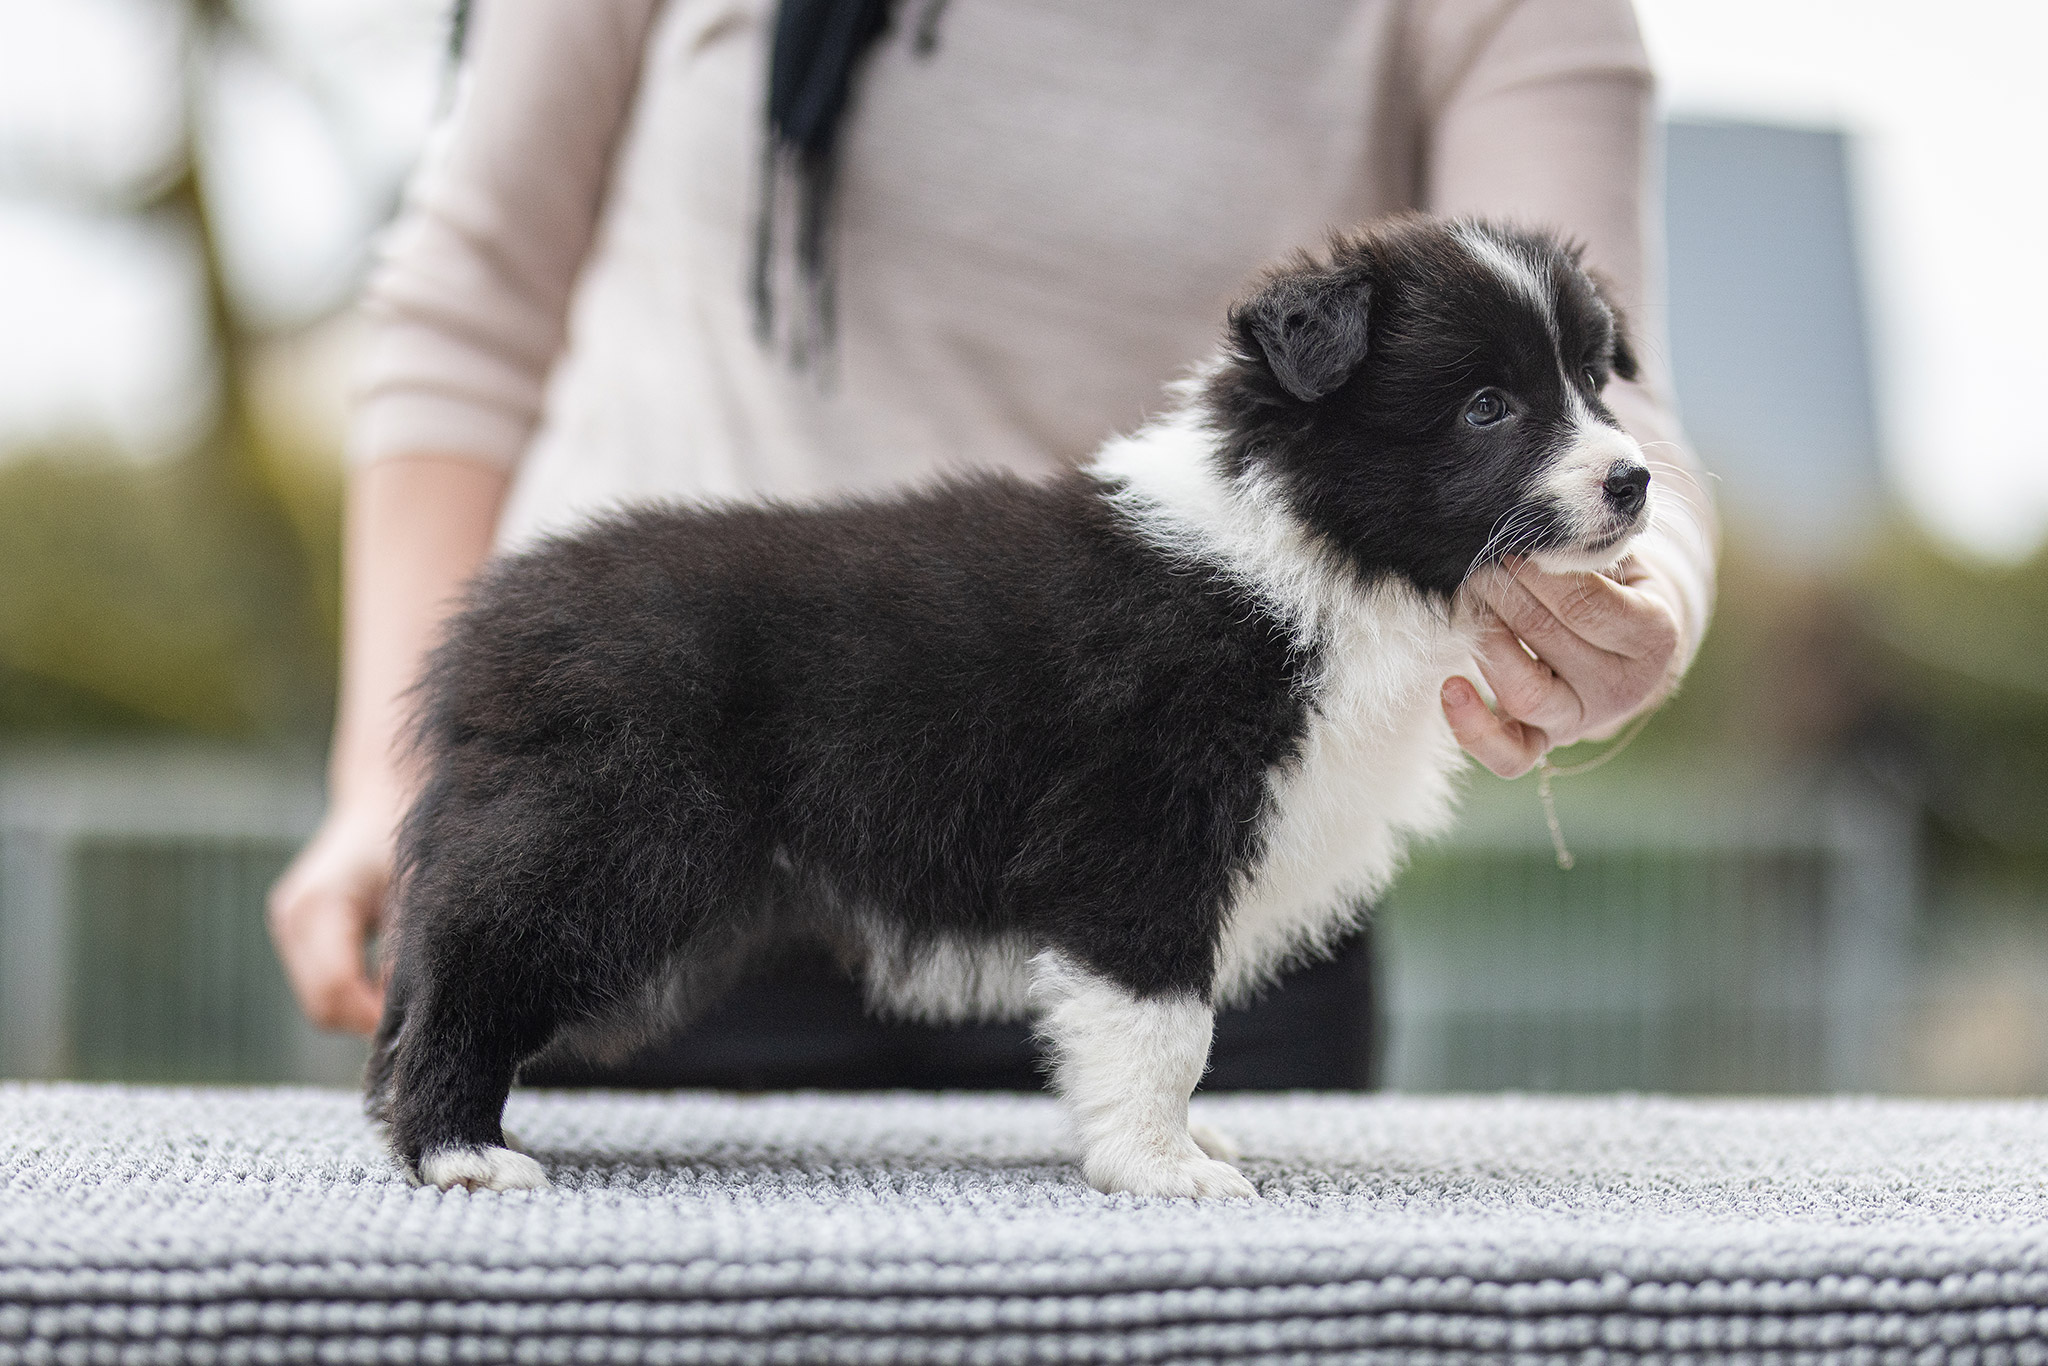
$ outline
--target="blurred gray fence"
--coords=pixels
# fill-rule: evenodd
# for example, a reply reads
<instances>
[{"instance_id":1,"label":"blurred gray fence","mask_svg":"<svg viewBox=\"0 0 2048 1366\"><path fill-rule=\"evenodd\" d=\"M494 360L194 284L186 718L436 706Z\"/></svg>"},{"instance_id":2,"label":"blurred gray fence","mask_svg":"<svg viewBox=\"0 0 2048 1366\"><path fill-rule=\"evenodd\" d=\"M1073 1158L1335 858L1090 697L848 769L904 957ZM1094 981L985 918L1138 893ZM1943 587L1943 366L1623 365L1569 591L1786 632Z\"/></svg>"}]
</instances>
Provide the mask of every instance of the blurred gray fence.
<instances>
[{"instance_id":1,"label":"blurred gray fence","mask_svg":"<svg viewBox=\"0 0 2048 1366\"><path fill-rule=\"evenodd\" d=\"M1387 1077L1394 1089L1739 1092L1882 1090L1897 1085L1900 1032L1908 998L1918 869L1911 812L1868 789L1820 774L1706 774L1683 771L1618 781L1559 780L1558 801L1576 867L1558 869L1531 778L1509 786L1478 776L1454 840L1419 855L1381 910L1392 1021Z\"/></svg>"},{"instance_id":2,"label":"blurred gray fence","mask_svg":"<svg viewBox=\"0 0 2048 1366\"><path fill-rule=\"evenodd\" d=\"M269 944L262 914L265 891L318 820L321 796L315 771L261 756L192 749L121 749L14 756L0 763L0 1075L179 1081L351 1080L360 1052L353 1043L322 1037L299 1020Z\"/></svg>"},{"instance_id":3,"label":"blurred gray fence","mask_svg":"<svg viewBox=\"0 0 2048 1366\"><path fill-rule=\"evenodd\" d=\"M1419 856L1382 911L1391 1012L1389 1082L1398 1089L1753 1091L1885 1089L1905 984L1916 872L1909 819L1879 798L1809 775L1705 778L1690 773L1620 782L1561 781L1558 800L1579 864L1569 873L1556 869L1533 786L1475 775L1457 836ZM111 752L0 759L0 1075L194 1081L352 1081L361 1046L316 1034L298 1018L268 942L261 913L265 890L318 819L320 788L309 767L202 751Z\"/></svg>"}]
</instances>

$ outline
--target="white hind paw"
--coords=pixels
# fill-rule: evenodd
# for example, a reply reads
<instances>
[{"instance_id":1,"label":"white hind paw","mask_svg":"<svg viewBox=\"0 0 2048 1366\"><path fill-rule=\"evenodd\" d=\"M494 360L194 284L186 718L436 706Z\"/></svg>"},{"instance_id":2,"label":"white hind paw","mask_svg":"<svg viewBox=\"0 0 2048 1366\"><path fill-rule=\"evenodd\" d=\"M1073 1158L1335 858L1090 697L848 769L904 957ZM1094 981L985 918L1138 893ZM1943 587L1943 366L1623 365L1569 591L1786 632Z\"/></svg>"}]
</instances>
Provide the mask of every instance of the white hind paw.
<instances>
[{"instance_id":1,"label":"white hind paw","mask_svg":"<svg viewBox=\"0 0 2048 1366\"><path fill-rule=\"evenodd\" d=\"M1233 1162L1242 1156L1241 1149L1227 1136L1207 1124L1193 1123L1190 1127L1190 1136L1206 1156L1224 1162Z\"/></svg>"},{"instance_id":2,"label":"white hind paw","mask_svg":"<svg viewBox=\"0 0 2048 1366\"><path fill-rule=\"evenodd\" d=\"M1248 1179L1228 1163L1190 1152L1164 1156L1152 1155L1140 1160L1092 1157L1084 1166L1089 1183L1105 1193L1125 1192L1142 1195L1204 1199L1256 1198L1257 1192Z\"/></svg>"},{"instance_id":3,"label":"white hind paw","mask_svg":"<svg viewBox=\"0 0 2048 1366\"><path fill-rule=\"evenodd\" d=\"M540 1189L548 1187L549 1183L540 1165L530 1157L499 1147L479 1148L444 1148L423 1155L419 1163L419 1183L446 1189L491 1190Z\"/></svg>"}]
</instances>

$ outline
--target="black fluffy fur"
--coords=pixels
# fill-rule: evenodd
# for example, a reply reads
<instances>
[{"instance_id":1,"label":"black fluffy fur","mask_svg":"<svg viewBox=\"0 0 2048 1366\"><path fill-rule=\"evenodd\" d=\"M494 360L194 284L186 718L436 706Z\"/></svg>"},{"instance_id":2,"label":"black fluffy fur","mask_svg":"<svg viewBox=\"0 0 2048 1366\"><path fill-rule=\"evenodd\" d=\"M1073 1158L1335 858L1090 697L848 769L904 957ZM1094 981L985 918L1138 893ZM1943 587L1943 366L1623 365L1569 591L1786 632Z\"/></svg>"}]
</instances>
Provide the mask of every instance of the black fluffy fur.
<instances>
[{"instance_id":1,"label":"black fluffy fur","mask_svg":"<svg viewBox=\"0 0 2048 1366\"><path fill-rule=\"evenodd\" d=\"M1239 582L1152 546L1111 504L1100 479L1081 473L1039 486L997 476L840 508L638 509L499 563L477 582L421 681L417 750L427 782L401 831L393 977L368 1079L370 1102L407 1165L434 1149L501 1145L500 1111L519 1064L561 1038L592 1038L705 1008L757 951L803 934L858 949L857 916L887 921L912 945L1007 936L1064 954L1140 996L1210 993L1220 926L1234 885L1257 855L1271 776L1297 750L1312 716L1318 653ZM1568 253L1545 238L1502 234L1553 274L1562 304L1555 338L1475 268L1441 224L1412 218L1357 236L1273 272L1231 316L1224 363L1205 383L1222 468L1271 474L1321 546L1367 580L1394 577L1445 600L1540 469L1561 386L1633 371L1611 312ZM1457 415L1480 385L1510 388L1531 414L1523 435L1473 432Z\"/></svg>"},{"instance_id":2,"label":"black fluffy fur","mask_svg":"<svg viewBox=\"0 0 2048 1366\"><path fill-rule=\"evenodd\" d=\"M498 1114L515 1068L564 1028L632 1018L658 973L686 975L684 1011L707 1005L753 950L803 932L843 939L848 908L882 909L914 936L1021 932L1144 992L1204 991L1227 878L1249 855L1268 768L1284 760L1303 728L1302 659L1279 624L1242 591L1136 545L1083 475L1045 487L995 477L904 500L831 510L642 511L500 566L485 578L428 667L420 744L431 778L403 827L399 947L372 1090L407 1161L443 1144L498 1145Z\"/></svg>"}]
</instances>

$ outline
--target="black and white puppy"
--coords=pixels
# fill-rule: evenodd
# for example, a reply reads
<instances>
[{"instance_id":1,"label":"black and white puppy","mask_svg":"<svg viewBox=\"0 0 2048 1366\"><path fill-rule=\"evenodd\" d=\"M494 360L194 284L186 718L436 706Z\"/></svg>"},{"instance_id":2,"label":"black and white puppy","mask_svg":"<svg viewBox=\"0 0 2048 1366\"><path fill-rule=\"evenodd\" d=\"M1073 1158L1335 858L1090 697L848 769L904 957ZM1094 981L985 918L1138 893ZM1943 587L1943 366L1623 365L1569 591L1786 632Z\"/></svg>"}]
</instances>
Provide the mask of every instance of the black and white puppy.
<instances>
[{"instance_id":1,"label":"black and white puppy","mask_svg":"<svg viewBox=\"0 0 2048 1366\"><path fill-rule=\"evenodd\" d=\"M601 1053L706 1008L758 952L798 936L823 937L864 980L874 1008L945 1021L1034 1013L1075 1126L1087 1179L1101 1190L1202 1197L1253 1194L1215 1139L1190 1133L1188 1103L1210 1050L1212 1012L1338 937L1395 872L1406 840L1445 824L1460 754L1438 705L1440 684L1471 658L1451 601L1472 570L1512 552L1554 570L1608 566L1649 519L1647 465L1600 398L1609 376L1635 373L1616 315L1570 251L1543 235L1408 216L1272 270L1231 314L1221 355L1179 388L1176 408L1048 485L992 476L840 507L639 508L500 563L483 576L426 670L418 742L426 784L403 827L390 995L368 1075L369 1102L408 1173L443 1188L544 1186L542 1167L505 1146L500 1115L519 1065L549 1047Z\"/></svg>"}]
</instances>

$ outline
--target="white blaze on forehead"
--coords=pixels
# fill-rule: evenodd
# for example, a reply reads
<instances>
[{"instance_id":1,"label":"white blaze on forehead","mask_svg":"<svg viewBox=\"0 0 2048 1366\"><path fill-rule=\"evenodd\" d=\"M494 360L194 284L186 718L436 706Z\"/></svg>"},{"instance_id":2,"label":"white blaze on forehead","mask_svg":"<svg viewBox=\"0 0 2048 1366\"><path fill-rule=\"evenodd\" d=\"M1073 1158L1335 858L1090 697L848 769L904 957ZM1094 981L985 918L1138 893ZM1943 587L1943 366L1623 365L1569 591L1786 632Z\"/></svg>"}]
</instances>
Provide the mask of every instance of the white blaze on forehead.
<instances>
[{"instance_id":1,"label":"white blaze on forehead","mask_svg":"<svg viewBox=\"0 0 2048 1366\"><path fill-rule=\"evenodd\" d=\"M1551 290L1547 282L1530 261L1512 246L1471 225L1463 225L1458 230L1459 239L1480 265L1494 275L1512 293L1521 295L1553 327L1555 316Z\"/></svg>"}]
</instances>

